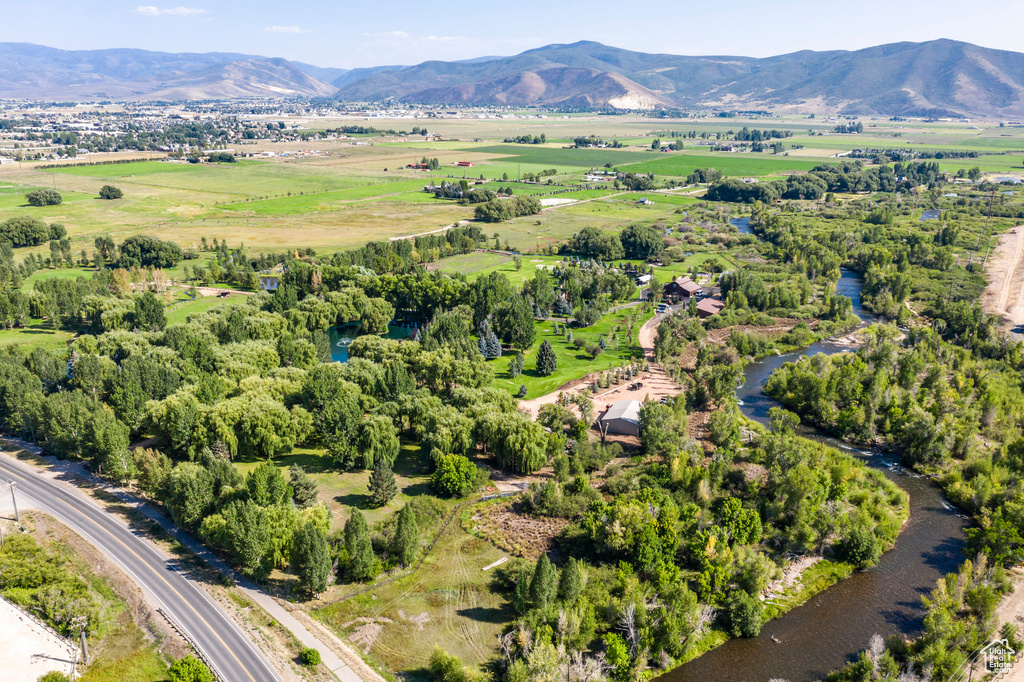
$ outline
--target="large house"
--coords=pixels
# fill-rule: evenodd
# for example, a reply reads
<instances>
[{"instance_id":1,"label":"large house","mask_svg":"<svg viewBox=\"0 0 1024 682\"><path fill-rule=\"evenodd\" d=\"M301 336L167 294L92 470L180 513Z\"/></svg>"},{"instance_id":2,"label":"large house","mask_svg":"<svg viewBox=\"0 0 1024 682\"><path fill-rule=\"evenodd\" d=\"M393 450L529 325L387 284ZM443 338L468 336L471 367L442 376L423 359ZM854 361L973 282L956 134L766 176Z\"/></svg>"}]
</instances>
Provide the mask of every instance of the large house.
<instances>
[{"instance_id":1,"label":"large house","mask_svg":"<svg viewBox=\"0 0 1024 682\"><path fill-rule=\"evenodd\" d=\"M691 279L689 276L682 276L674 279L666 284L664 288L665 297L671 299L678 301L687 301L692 297L701 295L704 288Z\"/></svg>"}]
</instances>

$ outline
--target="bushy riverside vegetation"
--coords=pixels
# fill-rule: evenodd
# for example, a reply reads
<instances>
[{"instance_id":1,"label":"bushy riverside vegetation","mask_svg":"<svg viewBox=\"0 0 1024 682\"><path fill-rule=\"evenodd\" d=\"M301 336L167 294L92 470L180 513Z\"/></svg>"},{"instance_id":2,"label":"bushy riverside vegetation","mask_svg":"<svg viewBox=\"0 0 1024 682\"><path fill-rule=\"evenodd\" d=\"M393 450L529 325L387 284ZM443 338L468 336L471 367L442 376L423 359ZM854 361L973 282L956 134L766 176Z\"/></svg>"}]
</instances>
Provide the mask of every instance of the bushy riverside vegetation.
<instances>
[{"instance_id":1,"label":"bushy riverside vegetation","mask_svg":"<svg viewBox=\"0 0 1024 682\"><path fill-rule=\"evenodd\" d=\"M519 619L501 640L503 680L552 679L568 667L578 676L604 670L615 680L636 680L650 669L665 668L695 656L723 637L757 635L764 620L781 612L759 600L770 581L780 576L785 555L826 552L841 573L875 564L882 551L892 545L907 514L906 496L879 473L867 469L846 454L793 436L794 421L781 411L755 444L741 446L737 424L709 463L699 444L686 435L686 402L680 399L665 405L647 402L640 412L644 463L626 469L613 464L599 492L585 478L586 472L615 456L617 446L579 443L562 462L555 460L556 479L534 486L523 503L534 515L570 519L557 544L569 558L559 570L543 554L534 566L519 562L502 568L498 579ZM541 420L556 425L574 423L568 412L550 405ZM603 641L603 654L595 659L588 651L595 636Z\"/></svg>"}]
</instances>

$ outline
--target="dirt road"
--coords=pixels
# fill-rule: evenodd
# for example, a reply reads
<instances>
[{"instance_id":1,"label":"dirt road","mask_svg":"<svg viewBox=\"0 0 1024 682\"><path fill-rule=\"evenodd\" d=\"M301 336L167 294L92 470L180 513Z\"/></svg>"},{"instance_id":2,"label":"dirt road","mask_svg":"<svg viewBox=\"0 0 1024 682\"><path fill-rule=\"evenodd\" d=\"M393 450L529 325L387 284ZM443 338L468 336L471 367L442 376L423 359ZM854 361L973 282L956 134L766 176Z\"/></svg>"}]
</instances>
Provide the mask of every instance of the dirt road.
<instances>
[{"instance_id":1,"label":"dirt road","mask_svg":"<svg viewBox=\"0 0 1024 682\"><path fill-rule=\"evenodd\" d=\"M981 299L985 311L999 316L1010 330L1015 330L1024 324L1024 227L1018 226L1000 237L998 245L990 255L986 267L986 273L989 283Z\"/></svg>"}]
</instances>

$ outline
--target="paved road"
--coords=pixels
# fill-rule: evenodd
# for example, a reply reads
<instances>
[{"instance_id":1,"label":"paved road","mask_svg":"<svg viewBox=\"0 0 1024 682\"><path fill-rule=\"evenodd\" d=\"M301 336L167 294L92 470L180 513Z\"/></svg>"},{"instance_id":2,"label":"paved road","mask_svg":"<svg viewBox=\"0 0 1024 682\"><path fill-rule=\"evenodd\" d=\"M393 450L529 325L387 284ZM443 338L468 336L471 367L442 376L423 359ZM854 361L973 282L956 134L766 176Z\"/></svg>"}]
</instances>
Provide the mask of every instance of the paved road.
<instances>
[{"instance_id":1,"label":"paved road","mask_svg":"<svg viewBox=\"0 0 1024 682\"><path fill-rule=\"evenodd\" d=\"M27 506L46 511L76 531L111 557L186 631L226 682L280 682L280 677L245 634L210 598L203 590L179 573L173 564L155 548L93 502L40 474L30 466L3 455L0 459L0 481L15 481L18 499L29 498Z\"/></svg>"}]
</instances>

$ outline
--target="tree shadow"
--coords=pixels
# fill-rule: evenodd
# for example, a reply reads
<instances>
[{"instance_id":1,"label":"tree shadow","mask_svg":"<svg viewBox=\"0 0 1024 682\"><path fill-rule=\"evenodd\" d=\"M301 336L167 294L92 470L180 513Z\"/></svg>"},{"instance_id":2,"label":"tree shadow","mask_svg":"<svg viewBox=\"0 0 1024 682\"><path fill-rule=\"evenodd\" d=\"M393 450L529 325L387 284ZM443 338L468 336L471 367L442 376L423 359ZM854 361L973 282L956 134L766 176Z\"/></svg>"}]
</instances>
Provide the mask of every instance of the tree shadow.
<instances>
[{"instance_id":1,"label":"tree shadow","mask_svg":"<svg viewBox=\"0 0 1024 682\"><path fill-rule=\"evenodd\" d=\"M499 624L507 622L508 618L508 614L504 608L496 607L486 607L479 606L475 607L462 609L457 610L457 615L480 622L486 623Z\"/></svg>"},{"instance_id":2,"label":"tree shadow","mask_svg":"<svg viewBox=\"0 0 1024 682\"><path fill-rule=\"evenodd\" d=\"M367 493L351 493L335 496L334 500L339 504L346 507L354 507L363 511L373 510L377 508L373 503L368 491Z\"/></svg>"}]
</instances>

